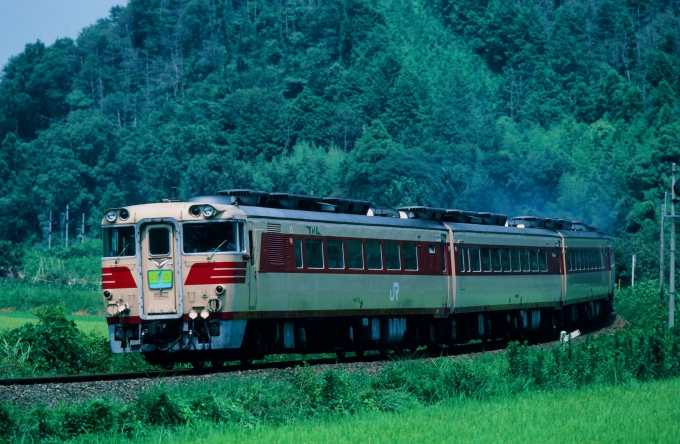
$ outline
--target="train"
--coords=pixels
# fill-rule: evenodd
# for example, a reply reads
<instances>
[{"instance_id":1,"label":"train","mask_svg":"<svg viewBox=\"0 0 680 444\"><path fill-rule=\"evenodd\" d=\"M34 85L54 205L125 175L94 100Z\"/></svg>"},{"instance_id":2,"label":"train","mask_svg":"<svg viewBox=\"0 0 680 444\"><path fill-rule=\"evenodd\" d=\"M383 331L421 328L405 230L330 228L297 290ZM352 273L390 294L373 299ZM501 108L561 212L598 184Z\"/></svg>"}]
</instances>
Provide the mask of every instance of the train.
<instances>
[{"instance_id":1,"label":"train","mask_svg":"<svg viewBox=\"0 0 680 444\"><path fill-rule=\"evenodd\" d=\"M175 190L162 202L107 209L102 219L102 289L112 353L141 353L149 363L170 369L177 363L219 366L231 361L251 362L271 354L335 353L340 358L352 352L361 357L366 351L415 350L421 347L441 348L480 339L523 338L549 334L593 321L612 311L615 259L609 236L578 221L530 216L508 217L503 214L428 207L377 208L363 200L234 189L180 201Z\"/></svg>"}]
</instances>

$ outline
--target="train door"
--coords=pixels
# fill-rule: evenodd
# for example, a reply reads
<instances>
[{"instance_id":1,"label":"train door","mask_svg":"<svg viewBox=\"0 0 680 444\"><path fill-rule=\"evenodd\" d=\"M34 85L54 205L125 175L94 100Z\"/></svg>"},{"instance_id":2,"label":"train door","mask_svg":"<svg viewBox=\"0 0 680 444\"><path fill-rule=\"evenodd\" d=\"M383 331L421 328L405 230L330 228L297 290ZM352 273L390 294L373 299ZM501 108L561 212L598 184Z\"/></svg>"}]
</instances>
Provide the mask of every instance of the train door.
<instances>
[{"instance_id":1,"label":"train door","mask_svg":"<svg viewBox=\"0 0 680 444\"><path fill-rule=\"evenodd\" d=\"M248 222L247 226L248 232L248 245L250 258L248 264L248 269L247 274L249 293L249 309L254 309L257 307L258 293L258 278L259 256L259 242L258 244L259 235L263 230L255 230L252 222Z\"/></svg>"},{"instance_id":2,"label":"train door","mask_svg":"<svg viewBox=\"0 0 680 444\"><path fill-rule=\"evenodd\" d=\"M181 276L180 263L178 251L177 227L170 223L149 223L142 226L140 230L141 242L141 261L140 268L141 272L143 300L142 302L144 318L158 317L176 314L182 309L180 300L181 290Z\"/></svg>"}]
</instances>

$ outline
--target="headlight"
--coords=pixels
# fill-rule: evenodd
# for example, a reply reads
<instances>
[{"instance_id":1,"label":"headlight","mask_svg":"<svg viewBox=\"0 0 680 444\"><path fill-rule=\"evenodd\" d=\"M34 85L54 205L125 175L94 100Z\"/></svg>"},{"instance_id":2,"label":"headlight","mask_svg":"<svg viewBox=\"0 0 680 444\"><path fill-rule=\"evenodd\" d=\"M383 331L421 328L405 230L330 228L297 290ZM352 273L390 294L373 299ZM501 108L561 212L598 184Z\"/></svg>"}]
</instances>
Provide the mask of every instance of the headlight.
<instances>
[{"instance_id":1,"label":"headlight","mask_svg":"<svg viewBox=\"0 0 680 444\"><path fill-rule=\"evenodd\" d=\"M106 299L110 299L112 297L112 293L108 290L105 290L103 293L103 297Z\"/></svg>"},{"instance_id":2,"label":"headlight","mask_svg":"<svg viewBox=\"0 0 680 444\"><path fill-rule=\"evenodd\" d=\"M115 222L118 216L117 212L114 210L109 210L106 214L106 218L108 222Z\"/></svg>"},{"instance_id":3,"label":"headlight","mask_svg":"<svg viewBox=\"0 0 680 444\"><path fill-rule=\"evenodd\" d=\"M204 309L203 309L200 315L203 319L207 319L209 317L209 313L208 310Z\"/></svg>"},{"instance_id":4,"label":"headlight","mask_svg":"<svg viewBox=\"0 0 680 444\"><path fill-rule=\"evenodd\" d=\"M208 205L207 205L203 207L203 215L208 218L213 216L215 214L215 210L212 206Z\"/></svg>"},{"instance_id":5,"label":"headlight","mask_svg":"<svg viewBox=\"0 0 680 444\"><path fill-rule=\"evenodd\" d=\"M129 211L125 209L122 209L120 212L120 219L123 220L127 220L129 217Z\"/></svg>"},{"instance_id":6,"label":"headlight","mask_svg":"<svg viewBox=\"0 0 680 444\"><path fill-rule=\"evenodd\" d=\"M199 217L201 213L201 208L198 206L194 206L190 208L190 214L194 217Z\"/></svg>"},{"instance_id":7,"label":"headlight","mask_svg":"<svg viewBox=\"0 0 680 444\"><path fill-rule=\"evenodd\" d=\"M198 313L196 311L192 309L189 314L190 319L194 320L198 317Z\"/></svg>"}]
</instances>

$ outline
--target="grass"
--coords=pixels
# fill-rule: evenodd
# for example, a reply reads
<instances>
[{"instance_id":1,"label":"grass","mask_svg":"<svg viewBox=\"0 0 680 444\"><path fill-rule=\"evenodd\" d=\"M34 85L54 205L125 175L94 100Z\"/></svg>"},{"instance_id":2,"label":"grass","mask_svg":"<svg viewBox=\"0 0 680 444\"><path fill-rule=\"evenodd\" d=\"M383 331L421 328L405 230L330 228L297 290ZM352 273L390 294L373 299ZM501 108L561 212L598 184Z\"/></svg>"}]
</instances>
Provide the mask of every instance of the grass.
<instances>
[{"instance_id":1,"label":"grass","mask_svg":"<svg viewBox=\"0 0 680 444\"><path fill-rule=\"evenodd\" d=\"M99 285L41 283L33 283L29 280L24 281L5 279L0 279L0 310L4 310L20 312L28 312L38 307L47 306L56 306L63 303L67 313L82 312L94 315L99 314L103 309L102 297L99 291Z\"/></svg>"},{"instance_id":2,"label":"grass","mask_svg":"<svg viewBox=\"0 0 680 444\"><path fill-rule=\"evenodd\" d=\"M321 421L304 421L291 426L262 426L253 428L224 423L195 423L172 430L155 429L142 435L145 440L156 442L197 444L217 442L282 443L319 442L358 443L463 442L541 442L564 443L597 442L676 442L680 431L680 378L658 382L634 383L623 386L598 386L576 391L561 391L550 393L527 393L488 400L450 400L442 404L396 413L369 413L351 417L328 419ZM142 436L134 436L126 441L119 435L98 436L99 443L138 441ZM81 438L80 442L92 440L93 436Z\"/></svg>"},{"instance_id":3,"label":"grass","mask_svg":"<svg viewBox=\"0 0 680 444\"><path fill-rule=\"evenodd\" d=\"M67 315L66 319L74 321L79 329L85 333L96 333L108 339L108 328L105 320L103 316L84 315L83 316L71 315ZM21 327L28 322L35 323L38 321L38 317L29 312L0 312L0 334L4 331L10 330Z\"/></svg>"}]
</instances>

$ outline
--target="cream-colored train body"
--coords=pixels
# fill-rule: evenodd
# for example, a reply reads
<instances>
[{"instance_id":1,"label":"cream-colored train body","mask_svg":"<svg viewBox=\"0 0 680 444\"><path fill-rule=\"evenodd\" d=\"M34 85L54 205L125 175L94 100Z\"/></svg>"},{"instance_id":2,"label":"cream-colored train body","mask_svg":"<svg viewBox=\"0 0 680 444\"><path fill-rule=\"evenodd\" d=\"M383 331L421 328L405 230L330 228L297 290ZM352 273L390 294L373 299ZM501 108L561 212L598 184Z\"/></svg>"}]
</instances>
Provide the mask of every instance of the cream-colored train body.
<instances>
[{"instance_id":1,"label":"cream-colored train body","mask_svg":"<svg viewBox=\"0 0 680 444\"><path fill-rule=\"evenodd\" d=\"M358 352L366 350L440 345L480 338L520 336L549 331L597 317L609 309L613 290L613 262L608 237L597 232L509 227L479 223L486 219L468 216L462 219L477 223L460 223L462 216L443 211L418 213L423 207L406 208L402 211L368 211L362 203L338 213L340 206L314 200L308 210L288 209L275 201L276 207L240 204L240 198L228 195L196 197L187 202L171 201L108 210L102 224L104 246L102 281L112 352L142 352L151 362L163 364L257 358L269 353L294 352Z\"/></svg>"}]
</instances>

